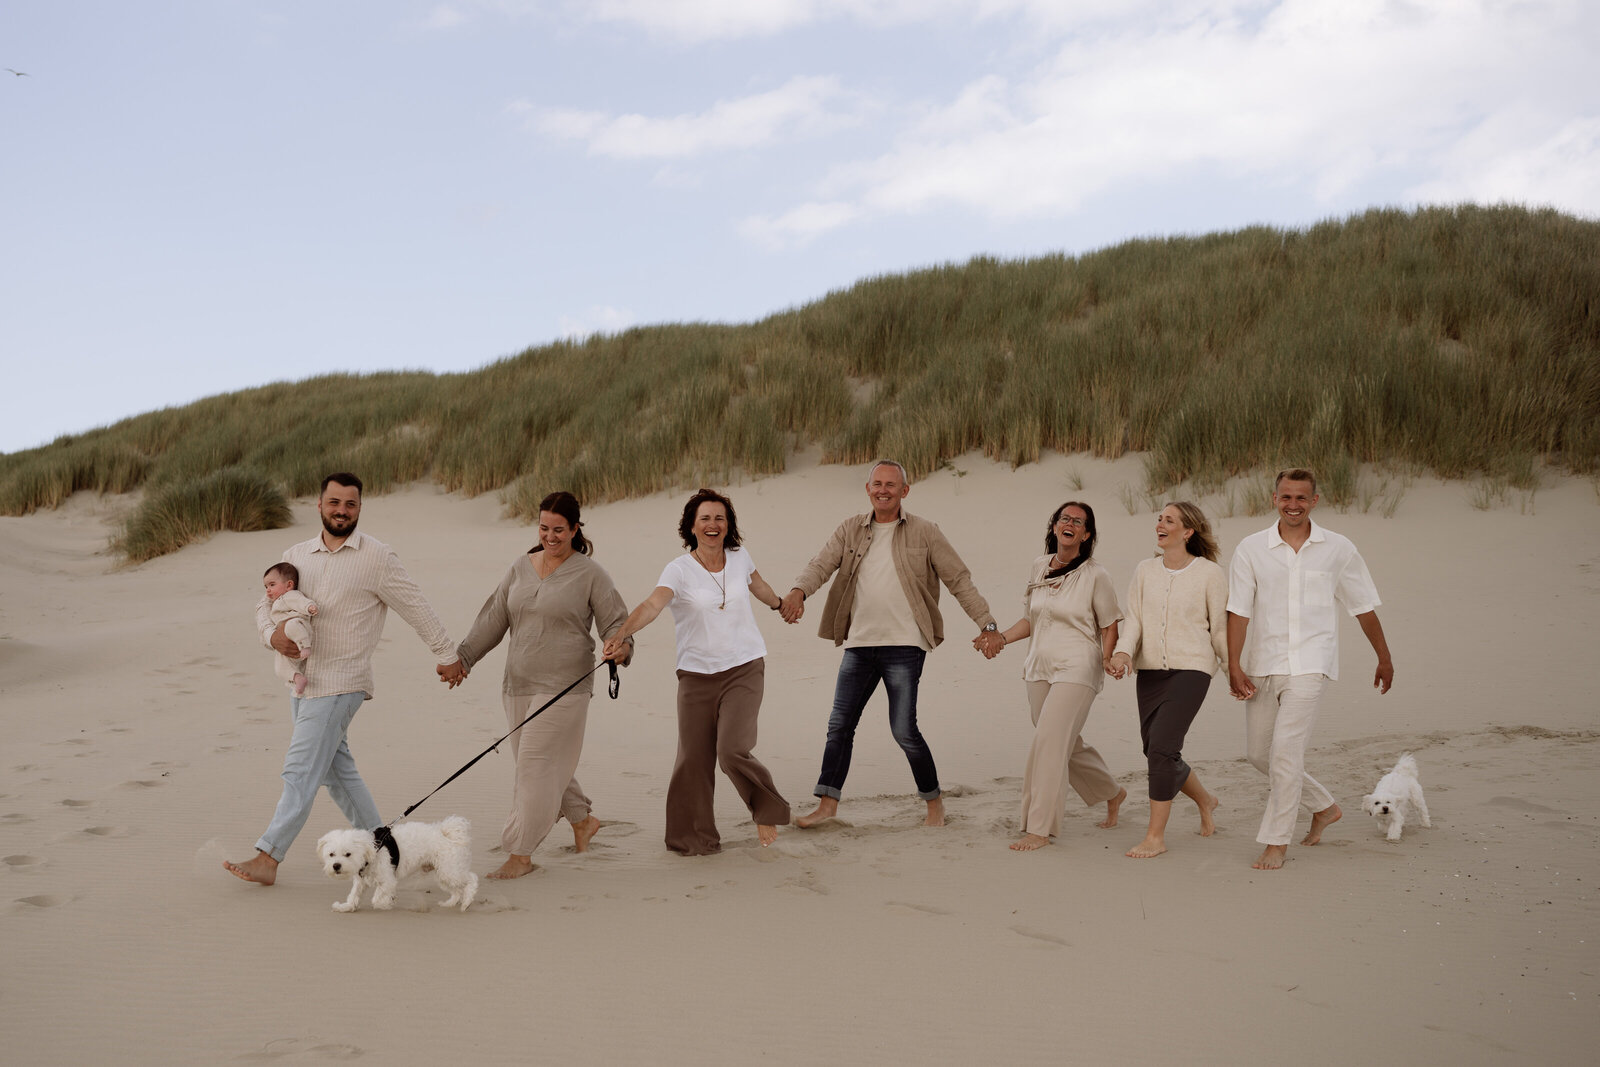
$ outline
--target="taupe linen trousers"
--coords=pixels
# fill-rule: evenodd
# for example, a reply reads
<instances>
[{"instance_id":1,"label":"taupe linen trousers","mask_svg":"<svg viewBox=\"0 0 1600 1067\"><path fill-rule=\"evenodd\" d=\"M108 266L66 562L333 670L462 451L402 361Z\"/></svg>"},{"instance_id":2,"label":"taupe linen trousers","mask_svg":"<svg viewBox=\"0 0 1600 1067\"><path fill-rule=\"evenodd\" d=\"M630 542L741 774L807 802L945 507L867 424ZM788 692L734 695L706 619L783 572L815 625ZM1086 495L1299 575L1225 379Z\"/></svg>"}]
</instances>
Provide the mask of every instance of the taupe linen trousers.
<instances>
[{"instance_id":1,"label":"taupe linen trousers","mask_svg":"<svg viewBox=\"0 0 1600 1067\"><path fill-rule=\"evenodd\" d=\"M787 825L791 818L789 803L777 792L769 770L751 753L757 739L757 719L764 688L764 658L759 658L713 675L677 670L678 751L667 794L665 842L669 849L687 855L704 855L720 851L720 836L716 828L713 805L716 769L719 763L758 825Z\"/></svg>"},{"instance_id":2,"label":"taupe linen trousers","mask_svg":"<svg viewBox=\"0 0 1600 1067\"><path fill-rule=\"evenodd\" d=\"M502 834L502 847L507 854L530 856L562 816L575 825L590 814L591 803L574 776L582 751L590 694L575 690L562 698L509 737L507 742L514 767L513 803ZM555 695L551 693L525 696L503 695L508 729L514 727L535 709Z\"/></svg>"}]
</instances>

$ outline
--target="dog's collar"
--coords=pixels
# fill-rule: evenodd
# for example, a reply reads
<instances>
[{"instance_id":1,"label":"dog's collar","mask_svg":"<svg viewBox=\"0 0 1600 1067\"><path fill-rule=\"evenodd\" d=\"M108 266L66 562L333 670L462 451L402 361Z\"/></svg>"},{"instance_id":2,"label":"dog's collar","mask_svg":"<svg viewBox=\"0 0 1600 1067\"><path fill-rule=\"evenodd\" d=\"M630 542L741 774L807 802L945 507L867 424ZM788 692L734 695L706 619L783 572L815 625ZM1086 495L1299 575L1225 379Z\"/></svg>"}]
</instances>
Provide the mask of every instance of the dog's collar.
<instances>
[{"instance_id":1,"label":"dog's collar","mask_svg":"<svg viewBox=\"0 0 1600 1067\"><path fill-rule=\"evenodd\" d=\"M388 852L392 864L398 870L400 859L400 852L397 840L388 826L380 826L373 831L375 844Z\"/></svg>"}]
</instances>

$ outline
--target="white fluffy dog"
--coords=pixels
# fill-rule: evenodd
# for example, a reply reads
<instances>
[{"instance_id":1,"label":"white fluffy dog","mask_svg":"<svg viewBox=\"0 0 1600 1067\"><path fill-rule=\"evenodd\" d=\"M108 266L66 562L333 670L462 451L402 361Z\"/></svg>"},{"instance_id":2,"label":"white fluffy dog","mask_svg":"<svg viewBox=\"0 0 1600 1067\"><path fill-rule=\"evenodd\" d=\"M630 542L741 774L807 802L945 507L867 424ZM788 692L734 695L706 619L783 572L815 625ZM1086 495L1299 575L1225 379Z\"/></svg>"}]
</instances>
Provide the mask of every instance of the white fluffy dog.
<instances>
[{"instance_id":1,"label":"white fluffy dog","mask_svg":"<svg viewBox=\"0 0 1600 1067\"><path fill-rule=\"evenodd\" d=\"M1363 805L1367 813L1380 821L1386 831L1387 841L1400 841L1408 810L1414 810L1424 827L1431 827L1431 822L1418 776L1417 762L1409 752L1401 756L1392 770L1382 777L1373 792L1363 797Z\"/></svg>"},{"instance_id":2,"label":"white fluffy dog","mask_svg":"<svg viewBox=\"0 0 1600 1067\"><path fill-rule=\"evenodd\" d=\"M326 875L336 878L349 877L353 883L347 900L333 904L334 911L348 912L356 911L363 887L372 888L371 906L380 910L392 909L399 880L420 872L433 872L443 888L451 891L444 907L458 906L464 912L473 901L479 880L471 870L470 822L461 816L452 816L439 823L408 822L396 825L389 831L398 850L398 864L386 844L379 844L373 831L342 829L323 835L317 846Z\"/></svg>"}]
</instances>

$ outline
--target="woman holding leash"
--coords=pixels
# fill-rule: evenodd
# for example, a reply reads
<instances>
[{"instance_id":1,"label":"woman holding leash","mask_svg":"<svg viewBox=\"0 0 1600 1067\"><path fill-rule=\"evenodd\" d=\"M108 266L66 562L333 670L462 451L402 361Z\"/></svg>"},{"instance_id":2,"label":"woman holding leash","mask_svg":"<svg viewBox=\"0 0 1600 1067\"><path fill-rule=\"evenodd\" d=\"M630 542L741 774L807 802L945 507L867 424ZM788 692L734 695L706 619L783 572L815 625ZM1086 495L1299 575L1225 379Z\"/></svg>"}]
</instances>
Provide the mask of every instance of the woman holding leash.
<instances>
[{"instance_id":1,"label":"woman holding leash","mask_svg":"<svg viewBox=\"0 0 1600 1067\"><path fill-rule=\"evenodd\" d=\"M733 505L727 496L702 488L686 501L678 531L687 552L667 564L654 591L604 644L604 658L622 650L622 643L655 619L664 608L671 608L676 631L679 744L667 795L665 843L669 849L684 855L707 855L721 850L713 809L715 771L719 762L752 815L762 847L776 840L778 826L790 823L790 805L777 791L769 772L751 752L757 738L757 718L763 693L765 646L751 611L751 597L777 611L781 600L759 573L741 544Z\"/></svg>"},{"instance_id":2,"label":"woman holding leash","mask_svg":"<svg viewBox=\"0 0 1600 1067\"><path fill-rule=\"evenodd\" d=\"M1217 562L1218 546L1205 515L1197 505L1184 501L1165 505L1156 523L1156 556L1138 564L1128 590L1128 614L1108 670L1118 680L1135 668L1141 738L1148 765L1150 808L1149 824L1145 839L1125 854L1132 858L1152 858L1166 851L1164 835L1174 798L1180 791L1196 803L1201 819L1200 836L1210 836L1216 831L1212 813L1219 804L1181 757L1183 741L1205 697L1213 673L1227 662L1227 576Z\"/></svg>"},{"instance_id":3,"label":"woman holding leash","mask_svg":"<svg viewBox=\"0 0 1600 1067\"><path fill-rule=\"evenodd\" d=\"M514 727L574 679L595 668L593 630L608 639L622 627L627 608L606 571L590 559L592 545L583 534L578 501L571 493L556 491L539 502L538 543L517 559L485 604L457 652L467 673L510 632L503 686L503 701L509 727ZM509 880L532 872L532 853L562 815L573 828L575 851L584 852L601 825L574 776L581 753L592 686L590 677L508 738L514 770L513 803L501 839L507 860L488 877ZM631 642L607 643L606 657L625 663L631 655Z\"/></svg>"},{"instance_id":4,"label":"woman holding leash","mask_svg":"<svg viewBox=\"0 0 1600 1067\"><path fill-rule=\"evenodd\" d=\"M1108 571L1091 557L1097 536L1093 510L1086 504L1070 500L1056 509L1047 525L1046 554L1034 560L1023 596L1024 616L1003 632L980 634L973 645L991 659L1009 643L1032 637L1022 672L1035 730L1026 760L1021 802L1021 836L1009 848L1029 852L1045 846L1059 830L1069 784L1090 807L1107 804L1107 817L1097 825L1114 828L1125 791L1118 785L1097 750L1083 742L1081 732L1092 704L1102 686L1121 615Z\"/></svg>"}]
</instances>

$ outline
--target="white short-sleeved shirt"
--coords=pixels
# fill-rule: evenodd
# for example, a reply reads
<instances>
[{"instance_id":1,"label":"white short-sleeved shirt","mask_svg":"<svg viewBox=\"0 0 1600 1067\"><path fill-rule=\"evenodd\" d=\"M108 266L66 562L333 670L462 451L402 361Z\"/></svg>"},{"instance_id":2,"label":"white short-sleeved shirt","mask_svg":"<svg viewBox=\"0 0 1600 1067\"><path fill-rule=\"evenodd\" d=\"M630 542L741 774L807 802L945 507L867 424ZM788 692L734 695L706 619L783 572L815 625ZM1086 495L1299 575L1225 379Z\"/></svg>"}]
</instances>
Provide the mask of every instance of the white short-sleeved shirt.
<instances>
[{"instance_id":1,"label":"white short-sleeved shirt","mask_svg":"<svg viewBox=\"0 0 1600 1067\"><path fill-rule=\"evenodd\" d=\"M664 569L657 584L672 590L674 595L668 605L674 618L678 669L703 674L715 674L763 657L767 651L752 612L749 585L756 566L745 549L726 550L724 571L713 575L688 552L670 562Z\"/></svg>"},{"instance_id":2,"label":"white short-sleeved shirt","mask_svg":"<svg viewBox=\"0 0 1600 1067\"><path fill-rule=\"evenodd\" d=\"M1381 603L1366 564L1349 539L1312 523L1309 537L1298 553L1281 538L1276 524L1241 541L1230 564L1228 612L1251 619L1240 664L1250 676L1324 674L1331 680L1338 678L1337 605L1353 617L1375 610Z\"/></svg>"}]
</instances>

